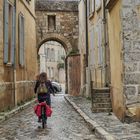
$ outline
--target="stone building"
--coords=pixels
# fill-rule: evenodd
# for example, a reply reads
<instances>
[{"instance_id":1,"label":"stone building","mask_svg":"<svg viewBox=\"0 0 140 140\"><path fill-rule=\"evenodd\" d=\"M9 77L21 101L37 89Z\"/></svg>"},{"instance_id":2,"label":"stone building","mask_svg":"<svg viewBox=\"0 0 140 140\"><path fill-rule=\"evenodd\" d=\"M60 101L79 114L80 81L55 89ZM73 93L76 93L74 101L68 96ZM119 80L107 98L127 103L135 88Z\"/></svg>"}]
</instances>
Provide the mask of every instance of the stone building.
<instances>
[{"instance_id":1,"label":"stone building","mask_svg":"<svg viewBox=\"0 0 140 140\"><path fill-rule=\"evenodd\" d=\"M41 45L48 41L56 41L60 43L64 48L67 56L65 61L66 65L66 89L68 93L73 94L79 94L80 86L80 71L79 66L75 67L74 68L75 64L72 63L74 63L81 64L76 61L75 61L70 60L74 58L74 56L78 58L80 62L80 57L78 53L78 34L79 36L78 27L79 29L78 22L78 1L72 0L65 1L65 0L52 1L48 0L37 0L36 3L36 12L37 20L36 19L37 27L36 26L37 33L37 43L38 49L39 49ZM73 86L74 80L73 75L70 73L76 73L74 74L78 77L74 81L78 84L76 88L74 84Z\"/></svg>"},{"instance_id":2,"label":"stone building","mask_svg":"<svg viewBox=\"0 0 140 140\"><path fill-rule=\"evenodd\" d=\"M40 61L40 72L47 72L47 75L49 79L53 81L57 81L61 83L65 83L65 67L64 65L66 56L65 51L63 47L60 43L53 41L49 41L45 43L40 47L39 51Z\"/></svg>"},{"instance_id":3,"label":"stone building","mask_svg":"<svg viewBox=\"0 0 140 140\"><path fill-rule=\"evenodd\" d=\"M35 19L35 15L34 0L30 1L28 0L24 1L20 0L1 0L0 3L0 12L1 16L0 21L0 72L0 110L5 110L5 109L13 107L33 97L33 82L32 82L34 78L37 73L37 61L36 40Z\"/></svg>"},{"instance_id":4,"label":"stone building","mask_svg":"<svg viewBox=\"0 0 140 140\"><path fill-rule=\"evenodd\" d=\"M87 54L86 56L87 51L86 53L87 48L86 45L87 47L87 42L86 33L87 35L86 28L86 9L85 2L86 1L82 0L79 3L79 7L78 5L79 11L79 39L78 43L79 41L78 45L80 53L80 58L81 62L80 60L81 66L81 85L80 94L82 95L89 96L84 94L86 94L86 84L87 86L86 81L86 58Z\"/></svg>"},{"instance_id":5,"label":"stone building","mask_svg":"<svg viewBox=\"0 0 140 140\"><path fill-rule=\"evenodd\" d=\"M139 63L140 62L139 58L140 54L139 50L140 42L140 2L139 0L135 1L119 0L110 0L109 2L108 0L106 7L108 10L108 28L109 26L108 32L109 38L110 58L111 82L113 101L113 105L114 111L120 119L121 118L126 118L124 117L131 113L130 117L132 117L137 120L139 119L140 121L140 109L139 104L140 100L139 89L140 84L139 80L140 76Z\"/></svg>"},{"instance_id":6,"label":"stone building","mask_svg":"<svg viewBox=\"0 0 140 140\"><path fill-rule=\"evenodd\" d=\"M140 41L139 36L140 32L139 27L140 5L140 1L115 0L106 0L108 1L100 0L87 0L87 6L85 5L87 9L87 18L86 18L88 26L88 37L87 35L88 43L88 54L86 53L88 56L88 73L90 78L86 77L90 82L86 83L92 87L100 90L104 88L109 88L111 97L112 107L113 111L119 119L124 121L126 117L130 117L136 120L140 120L140 109L139 104L140 100L139 89L140 84L139 79L139 49ZM89 95L93 92L89 92ZM81 23L81 21L78 22Z\"/></svg>"}]
</instances>

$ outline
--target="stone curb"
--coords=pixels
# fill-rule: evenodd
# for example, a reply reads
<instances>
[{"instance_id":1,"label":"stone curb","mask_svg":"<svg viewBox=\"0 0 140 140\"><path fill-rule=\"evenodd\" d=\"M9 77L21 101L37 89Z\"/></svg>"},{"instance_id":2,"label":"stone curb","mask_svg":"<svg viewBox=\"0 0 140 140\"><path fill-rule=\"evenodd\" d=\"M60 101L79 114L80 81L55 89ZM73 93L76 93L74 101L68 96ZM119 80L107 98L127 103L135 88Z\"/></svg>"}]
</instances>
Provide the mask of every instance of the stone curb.
<instances>
[{"instance_id":1,"label":"stone curb","mask_svg":"<svg viewBox=\"0 0 140 140\"><path fill-rule=\"evenodd\" d=\"M68 98L68 95L65 95L64 97L74 108L82 117L83 119L84 117L84 119L89 125L95 133L95 135L99 136L97 135L99 135L102 140L116 140L113 136L106 131L98 124L96 124L98 123L88 117L77 105Z\"/></svg>"},{"instance_id":2,"label":"stone curb","mask_svg":"<svg viewBox=\"0 0 140 140\"><path fill-rule=\"evenodd\" d=\"M25 109L35 102L37 100L35 99L34 99L30 101L25 103L25 104L22 105L10 111L3 114L4 115L0 117L0 123L1 123L6 120L12 116Z\"/></svg>"}]
</instances>

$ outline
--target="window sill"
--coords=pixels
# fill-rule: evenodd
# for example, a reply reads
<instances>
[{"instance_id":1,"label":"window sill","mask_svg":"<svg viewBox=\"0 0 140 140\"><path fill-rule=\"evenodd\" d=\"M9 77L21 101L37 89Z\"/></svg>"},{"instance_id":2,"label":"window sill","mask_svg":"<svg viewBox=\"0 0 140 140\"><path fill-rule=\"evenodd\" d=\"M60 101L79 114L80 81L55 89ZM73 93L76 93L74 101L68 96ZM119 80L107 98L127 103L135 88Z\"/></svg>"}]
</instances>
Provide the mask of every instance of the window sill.
<instances>
[{"instance_id":1,"label":"window sill","mask_svg":"<svg viewBox=\"0 0 140 140\"><path fill-rule=\"evenodd\" d=\"M12 67L13 64L10 62L9 62L5 64L5 66L10 67Z\"/></svg>"}]
</instances>

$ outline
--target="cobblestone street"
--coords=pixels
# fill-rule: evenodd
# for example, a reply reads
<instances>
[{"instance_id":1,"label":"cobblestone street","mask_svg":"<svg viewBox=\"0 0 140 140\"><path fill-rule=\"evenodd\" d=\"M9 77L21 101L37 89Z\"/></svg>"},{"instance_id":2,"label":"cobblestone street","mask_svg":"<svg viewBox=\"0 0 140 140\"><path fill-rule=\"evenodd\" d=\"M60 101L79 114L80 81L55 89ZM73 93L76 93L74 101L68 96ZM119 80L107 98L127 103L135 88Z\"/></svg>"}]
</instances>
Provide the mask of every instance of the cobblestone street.
<instances>
[{"instance_id":1,"label":"cobblestone street","mask_svg":"<svg viewBox=\"0 0 140 140\"><path fill-rule=\"evenodd\" d=\"M52 117L48 119L48 121L47 128L43 130L41 127L41 124L38 124L37 119L33 111L33 105L27 109L16 115L4 122L0 124L0 140L50 140L97 140L94 135L88 128L85 122L84 121L67 102L64 98L63 95L57 95L54 97L52 97L52 103L53 113Z\"/></svg>"}]
</instances>

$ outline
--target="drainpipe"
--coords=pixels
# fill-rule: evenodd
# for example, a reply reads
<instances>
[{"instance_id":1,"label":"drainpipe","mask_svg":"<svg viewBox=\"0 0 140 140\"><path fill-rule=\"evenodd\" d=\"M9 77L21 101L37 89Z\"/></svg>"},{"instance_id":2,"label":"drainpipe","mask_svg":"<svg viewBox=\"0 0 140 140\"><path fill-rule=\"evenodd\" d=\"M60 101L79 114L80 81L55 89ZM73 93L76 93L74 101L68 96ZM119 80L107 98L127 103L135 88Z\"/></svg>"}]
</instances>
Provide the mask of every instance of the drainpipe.
<instances>
[{"instance_id":1,"label":"drainpipe","mask_svg":"<svg viewBox=\"0 0 140 140\"><path fill-rule=\"evenodd\" d=\"M110 72L109 67L110 69L110 64L109 61L110 63L109 56L109 50L108 43L107 28L107 22L106 11L105 4L106 6L106 2L107 1L103 0L103 20L104 34L104 41L105 55L105 86L108 87L110 83Z\"/></svg>"},{"instance_id":2,"label":"drainpipe","mask_svg":"<svg viewBox=\"0 0 140 140\"><path fill-rule=\"evenodd\" d=\"M85 7L86 11L86 67L88 67L88 54L89 56L88 49L88 22L87 17L88 19L87 10L88 10L87 5L87 0L85 0L85 5L86 9Z\"/></svg>"},{"instance_id":3,"label":"drainpipe","mask_svg":"<svg viewBox=\"0 0 140 140\"><path fill-rule=\"evenodd\" d=\"M13 76L14 88L14 103L16 107L17 105L17 92L16 88L17 90L16 81L16 0L14 0L14 6L15 6L14 10L15 14L14 13L15 17L14 20L15 18L15 27L14 31L15 33L14 46L14 61L13 70L14 68L13 72Z\"/></svg>"},{"instance_id":4,"label":"drainpipe","mask_svg":"<svg viewBox=\"0 0 140 140\"><path fill-rule=\"evenodd\" d=\"M66 80L65 89L65 94L68 94L68 61L67 63L68 59L69 56L67 55L65 59L65 76Z\"/></svg>"}]
</instances>

